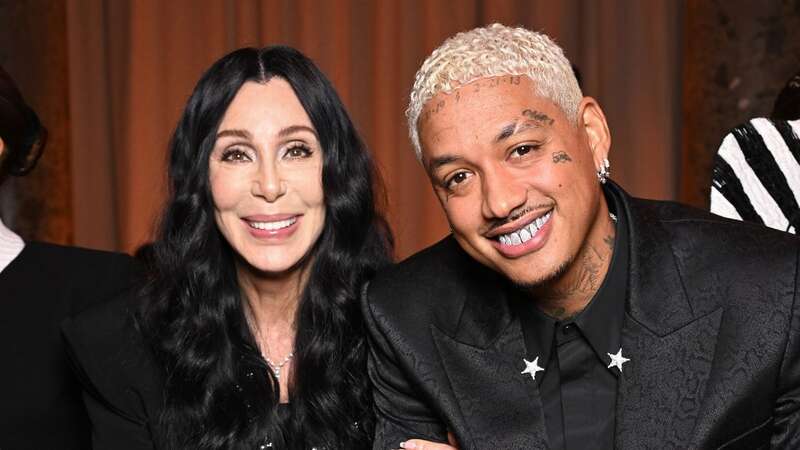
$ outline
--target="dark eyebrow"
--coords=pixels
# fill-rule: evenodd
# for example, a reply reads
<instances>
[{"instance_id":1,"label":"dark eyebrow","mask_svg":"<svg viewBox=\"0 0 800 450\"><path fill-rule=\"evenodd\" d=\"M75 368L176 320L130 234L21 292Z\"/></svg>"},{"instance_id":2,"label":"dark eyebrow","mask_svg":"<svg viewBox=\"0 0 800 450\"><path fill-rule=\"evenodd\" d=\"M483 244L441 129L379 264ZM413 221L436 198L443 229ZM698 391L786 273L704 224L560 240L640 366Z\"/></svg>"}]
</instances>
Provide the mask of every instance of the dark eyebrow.
<instances>
[{"instance_id":1,"label":"dark eyebrow","mask_svg":"<svg viewBox=\"0 0 800 450\"><path fill-rule=\"evenodd\" d=\"M517 122L514 122L503 127L500 132L495 138L493 142L498 143L506 139L514 134L515 129L517 125Z\"/></svg>"},{"instance_id":2,"label":"dark eyebrow","mask_svg":"<svg viewBox=\"0 0 800 450\"><path fill-rule=\"evenodd\" d=\"M252 136L248 131L239 129L227 129L229 130L224 130L217 133L217 139L224 137L237 137L249 140L252 140Z\"/></svg>"},{"instance_id":3,"label":"dark eyebrow","mask_svg":"<svg viewBox=\"0 0 800 450\"><path fill-rule=\"evenodd\" d=\"M293 125L282 129L278 134L279 137L286 137L295 133L303 131L309 132L318 138L316 131L312 128L304 125Z\"/></svg>"},{"instance_id":4,"label":"dark eyebrow","mask_svg":"<svg viewBox=\"0 0 800 450\"><path fill-rule=\"evenodd\" d=\"M310 133L317 137L317 134L313 128L303 125L294 125L284 128L278 132L278 136L282 138L298 132L305 131ZM237 137L252 141L252 135L247 130L237 129L230 129L221 131L217 135L217 139L224 137Z\"/></svg>"},{"instance_id":5,"label":"dark eyebrow","mask_svg":"<svg viewBox=\"0 0 800 450\"><path fill-rule=\"evenodd\" d=\"M430 160L427 166L429 174L433 175L436 170L440 167L447 164L458 161L462 160L463 158L458 156L452 155L442 155L444 156L437 157Z\"/></svg>"},{"instance_id":6,"label":"dark eyebrow","mask_svg":"<svg viewBox=\"0 0 800 450\"><path fill-rule=\"evenodd\" d=\"M515 122L507 125L503 127L498 135L494 138L494 143L499 143L508 138L518 133L531 128L539 128L542 126L538 122L531 120L526 120L521 124Z\"/></svg>"}]
</instances>

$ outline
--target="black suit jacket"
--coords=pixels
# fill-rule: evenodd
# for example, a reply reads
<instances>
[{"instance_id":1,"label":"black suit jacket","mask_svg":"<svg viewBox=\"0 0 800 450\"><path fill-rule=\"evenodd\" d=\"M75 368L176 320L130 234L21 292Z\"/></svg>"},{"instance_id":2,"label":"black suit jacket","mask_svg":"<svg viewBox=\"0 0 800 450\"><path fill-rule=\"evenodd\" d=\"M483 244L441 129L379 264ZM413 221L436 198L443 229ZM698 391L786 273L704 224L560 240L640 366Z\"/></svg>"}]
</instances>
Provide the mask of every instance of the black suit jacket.
<instances>
[{"instance_id":1,"label":"black suit jacket","mask_svg":"<svg viewBox=\"0 0 800 450\"><path fill-rule=\"evenodd\" d=\"M92 445L95 450L148 450L168 448L163 441L163 431L160 427L160 416L163 410L164 398L162 372L134 322L134 315L141 298L132 290L111 300L88 309L80 314L65 320L62 327L68 353L84 389L83 398L92 423Z\"/></svg>"},{"instance_id":2,"label":"black suit jacket","mask_svg":"<svg viewBox=\"0 0 800 450\"><path fill-rule=\"evenodd\" d=\"M80 385L72 373L64 351L60 334L60 322L65 318L126 288L132 281L134 273L133 259L126 255L33 242L28 242L22 252L0 275L0 416L0 450L32 449L89 449L90 426L87 414L82 402Z\"/></svg>"},{"instance_id":3,"label":"black suit jacket","mask_svg":"<svg viewBox=\"0 0 800 450\"><path fill-rule=\"evenodd\" d=\"M614 186L622 196L630 230L629 284L621 346L628 361L618 386L615 435L616 449L670 448L720 449L800 448L800 322L797 303L798 241L794 236L722 218L672 203L632 199ZM471 259L451 236L376 277L365 292L364 309L371 337L370 374L378 414L375 449L396 448L401 441L413 437L443 440L447 430L454 432L462 449L531 449L548 448L540 394L530 376L521 374L525 349L520 325L505 301L512 288L500 276Z\"/></svg>"}]
</instances>

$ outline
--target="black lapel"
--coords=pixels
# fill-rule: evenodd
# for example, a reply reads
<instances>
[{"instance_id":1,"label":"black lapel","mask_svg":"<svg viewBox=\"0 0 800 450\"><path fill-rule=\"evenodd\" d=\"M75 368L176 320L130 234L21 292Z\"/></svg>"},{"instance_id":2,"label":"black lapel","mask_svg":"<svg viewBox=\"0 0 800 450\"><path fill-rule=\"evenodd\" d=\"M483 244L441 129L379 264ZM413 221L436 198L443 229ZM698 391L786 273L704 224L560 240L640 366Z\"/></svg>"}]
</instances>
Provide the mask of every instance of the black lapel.
<instances>
[{"instance_id":1,"label":"black lapel","mask_svg":"<svg viewBox=\"0 0 800 450\"><path fill-rule=\"evenodd\" d=\"M624 365L617 397L616 448L687 448L696 423L713 359L718 330L723 312L721 308L705 311L695 311L684 288L686 274L681 273L680 259L676 258L668 231L662 224L656 206L633 200L616 186L610 186L618 191L622 198L630 229L630 260L628 298L622 336L623 355L631 360Z\"/></svg>"},{"instance_id":2,"label":"black lapel","mask_svg":"<svg viewBox=\"0 0 800 450\"><path fill-rule=\"evenodd\" d=\"M537 386L530 376L521 374L524 367L525 345L519 321L512 316L508 301L510 289L506 281L491 271L475 264L469 271L461 315L455 330L442 330L432 326L434 340L469 435L469 443L461 443L468 448L529 448L533 449L548 448L542 408Z\"/></svg>"}]
</instances>

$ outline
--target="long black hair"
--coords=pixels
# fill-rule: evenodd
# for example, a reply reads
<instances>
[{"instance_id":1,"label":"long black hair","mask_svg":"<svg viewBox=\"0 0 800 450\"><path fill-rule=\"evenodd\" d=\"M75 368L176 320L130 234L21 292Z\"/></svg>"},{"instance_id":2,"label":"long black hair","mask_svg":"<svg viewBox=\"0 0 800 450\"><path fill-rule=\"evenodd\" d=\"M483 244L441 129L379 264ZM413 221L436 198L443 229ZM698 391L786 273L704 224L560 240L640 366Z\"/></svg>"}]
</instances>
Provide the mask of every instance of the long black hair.
<instances>
[{"instance_id":1,"label":"long black hair","mask_svg":"<svg viewBox=\"0 0 800 450\"><path fill-rule=\"evenodd\" d=\"M0 67L0 136L3 140L5 145L4 153L0 159L0 183L8 175L22 176L32 170L41 155L46 139L47 134L37 115L26 102L10 75Z\"/></svg>"},{"instance_id":2,"label":"long black hair","mask_svg":"<svg viewBox=\"0 0 800 450\"><path fill-rule=\"evenodd\" d=\"M331 84L310 60L292 48L278 46L261 49L247 48L234 51L216 62L197 83L171 140L169 167L170 194L152 250L151 279L144 289L144 301L137 315L137 325L151 346L165 376L165 405L161 419L162 437L170 448L215 449L252 448L370 448L372 428L371 396L366 373L366 345L358 303L359 287L391 257L392 238L375 202L382 199L373 163ZM322 180L326 210L324 229L312 252L308 281L301 294L296 315L294 373L288 414L278 414L279 391L276 378L264 361L245 318L242 297L234 266L234 252L219 232L214 219L209 182L209 158L222 117L241 86L248 81L266 83L275 76L289 82L319 135L323 156Z\"/></svg>"}]
</instances>

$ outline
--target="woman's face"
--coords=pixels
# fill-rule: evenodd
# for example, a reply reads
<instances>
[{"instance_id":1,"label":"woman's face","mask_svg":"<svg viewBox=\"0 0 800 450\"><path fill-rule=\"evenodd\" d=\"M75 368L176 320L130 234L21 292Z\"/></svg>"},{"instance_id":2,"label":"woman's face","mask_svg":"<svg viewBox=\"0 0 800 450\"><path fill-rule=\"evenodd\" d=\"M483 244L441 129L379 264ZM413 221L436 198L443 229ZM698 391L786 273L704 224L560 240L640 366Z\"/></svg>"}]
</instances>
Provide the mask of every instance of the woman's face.
<instances>
[{"instance_id":1,"label":"woman's face","mask_svg":"<svg viewBox=\"0 0 800 450\"><path fill-rule=\"evenodd\" d=\"M323 156L316 130L291 87L285 80L275 77L266 83L246 82L240 89L222 119L209 163L209 176L217 225L227 241L243 260L258 271L273 275L285 274L307 255L321 234L325 219L325 211L322 175Z\"/></svg>"}]
</instances>

